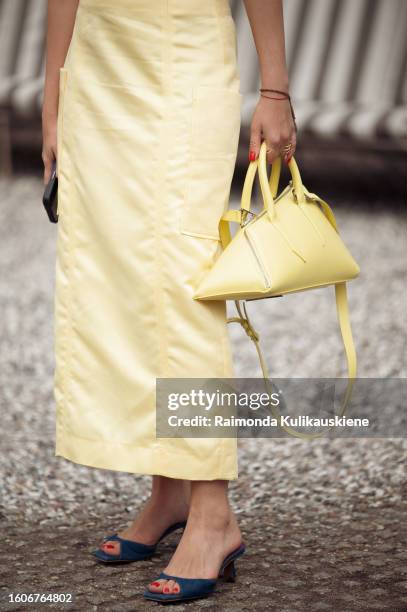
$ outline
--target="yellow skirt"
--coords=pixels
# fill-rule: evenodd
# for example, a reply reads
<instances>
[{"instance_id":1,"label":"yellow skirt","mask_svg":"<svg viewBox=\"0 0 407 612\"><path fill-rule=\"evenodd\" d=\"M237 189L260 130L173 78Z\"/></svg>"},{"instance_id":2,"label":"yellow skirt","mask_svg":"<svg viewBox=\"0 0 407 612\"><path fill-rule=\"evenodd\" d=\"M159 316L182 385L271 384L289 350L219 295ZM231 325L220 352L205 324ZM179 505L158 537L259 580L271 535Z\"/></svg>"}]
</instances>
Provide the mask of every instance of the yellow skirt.
<instances>
[{"instance_id":1,"label":"yellow skirt","mask_svg":"<svg viewBox=\"0 0 407 612\"><path fill-rule=\"evenodd\" d=\"M156 438L155 378L228 378L234 375L224 302L199 302L191 298L200 278L219 254L218 220L227 208L238 145L242 96L237 65L236 34L228 0L80 0L73 34L64 66L60 70L58 133L59 222L58 226L55 299L55 345L56 455L87 466L192 480L237 479L236 438Z\"/></svg>"}]
</instances>

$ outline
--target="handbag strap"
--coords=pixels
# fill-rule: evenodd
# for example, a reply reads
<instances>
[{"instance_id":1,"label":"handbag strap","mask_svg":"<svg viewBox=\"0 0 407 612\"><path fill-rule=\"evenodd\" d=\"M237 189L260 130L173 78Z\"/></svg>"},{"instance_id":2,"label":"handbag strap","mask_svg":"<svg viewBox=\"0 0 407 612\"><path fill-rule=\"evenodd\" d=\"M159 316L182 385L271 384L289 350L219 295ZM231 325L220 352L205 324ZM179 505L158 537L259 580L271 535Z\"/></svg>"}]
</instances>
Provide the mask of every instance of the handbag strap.
<instances>
[{"instance_id":1,"label":"handbag strap","mask_svg":"<svg viewBox=\"0 0 407 612\"><path fill-rule=\"evenodd\" d=\"M357 362L351 327L349 314L346 282L335 284L335 292L337 312L339 324L347 361L348 381L346 390L340 411L338 413L339 417L343 416L350 401L357 370ZM238 300L234 300L235 305L239 316L227 318L227 323L235 322L239 322L254 344L258 355L266 387L271 392L268 369L260 347L260 338L250 321L247 312L245 301L242 299L243 307L243 311ZM334 426L331 426L321 431L310 434L298 431L289 426L285 425L282 421L282 415L275 406L271 406L271 411L281 427L288 433L295 437L305 439L314 439L322 436Z\"/></svg>"}]
</instances>

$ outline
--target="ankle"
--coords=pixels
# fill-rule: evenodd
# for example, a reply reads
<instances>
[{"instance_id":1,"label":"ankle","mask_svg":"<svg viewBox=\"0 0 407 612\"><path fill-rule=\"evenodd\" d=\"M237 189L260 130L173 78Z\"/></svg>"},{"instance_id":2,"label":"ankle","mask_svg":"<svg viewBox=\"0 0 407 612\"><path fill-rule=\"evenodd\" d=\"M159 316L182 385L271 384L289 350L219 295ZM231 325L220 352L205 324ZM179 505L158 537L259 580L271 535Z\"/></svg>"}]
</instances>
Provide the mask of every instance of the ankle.
<instances>
[{"instance_id":1,"label":"ankle","mask_svg":"<svg viewBox=\"0 0 407 612\"><path fill-rule=\"evenodd\" d=\"M189 500L182 496L167 492L168 493L158 493L154 492L148 500L147 504L150 510L161 515L171 516L173 520L186 520L189 514L190 507L189 506Z\"/></svg>"},{"instance_id":2,"label":"ankle","mask_svg":"<svg viewBox=\"0 0 407 612\"><path fill-rule=\"evenodd\" d=\"M215 506L211 503L197 505L197 504L191 505L188 517L188 521L192 523L198 523L205 526L206 525L215 530L227 530L233 523L236 520L230 507L229 504L224 504Z\"/></svg>"}]
</instances>

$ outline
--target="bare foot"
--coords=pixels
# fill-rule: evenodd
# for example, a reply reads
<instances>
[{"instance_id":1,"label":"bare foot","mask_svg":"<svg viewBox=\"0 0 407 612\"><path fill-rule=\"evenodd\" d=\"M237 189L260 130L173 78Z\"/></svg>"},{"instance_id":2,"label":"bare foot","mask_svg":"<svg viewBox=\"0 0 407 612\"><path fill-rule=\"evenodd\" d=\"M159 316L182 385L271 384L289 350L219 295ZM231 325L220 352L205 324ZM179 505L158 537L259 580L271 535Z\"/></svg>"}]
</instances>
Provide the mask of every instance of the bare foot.
<instances>
[{"instance_id":1,"label":"bare foot","mask_svg":"<svg viewBox=\"0 0 407 612\"><path fill-rule=\"evenodd\" d=\"M213 579L218 577L220 567L225 557L239 546L242 542L241 533L236 519L230 508L226 498L220 498L216 495L206 495L197 500L192 501L187 525L175 552L164 571L168 574L186 578L204 578ZM161 579L149 583L148 590L157 593L178 593L181 587L175 580ZM210 487L211 483L206 483L206 487Z\"/></svg>"},{"instance_id":2,"label":"bare foot","mask_svg":"<svg viewBox=\"0 0 407 612\"><path fill-rule=\"evenodd\" d=\"M153 480L153 487L151 496L147 501L134 521L125 529L117 534L122 538L148 545L155 544L166 529L173 523L186 520L188 515L189 509L190 483L186 481L171 479L159 476L155 476ZM100 543L99 548L107 554L116 555L120 554L120 542L113 540L108 540Z\"/></svg>"}]
</instances>

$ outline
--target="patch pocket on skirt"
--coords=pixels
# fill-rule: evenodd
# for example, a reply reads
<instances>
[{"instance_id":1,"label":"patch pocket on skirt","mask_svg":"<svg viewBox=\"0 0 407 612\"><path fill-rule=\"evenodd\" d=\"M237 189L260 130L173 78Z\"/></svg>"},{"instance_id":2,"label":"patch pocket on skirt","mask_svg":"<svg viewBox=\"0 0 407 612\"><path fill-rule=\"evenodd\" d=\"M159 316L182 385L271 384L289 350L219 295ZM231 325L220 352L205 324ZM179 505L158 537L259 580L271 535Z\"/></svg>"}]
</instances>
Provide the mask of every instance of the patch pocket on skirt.
<instances>
[{"instance_id":1,"label":"patch pocket on skirt","mask_svg":"<svg viewBox=\"0 0 407 612\"><path fill-rule=\"evenodd\" d=\"M65 96L68 78L68 72L66 68L62 67L59 70L59 99L58 103L57 124L57 175L59 175L59 166L62 160L61 160L63 152L64 138L64 110Z\"/></svg>"},{"instance_id":2,"label":"patch pocket on skirt","mask_svg":"<svg viewBox=\"0 0 407 612\"><path fill-rule=\"evenodd\" d=\"M198 86L193 89L192 107L190 129L190 151L193 159L213 158L233 155L236 156L240 130L242 95L239 91L222 88L206 86Z\"/></svg>"},{"instance_id":3,"label":"patch pocket on skirt","mask_svg":"<svg viewBox=\"0 0 407 612\"><path fill-rule=\"evenodd\" d=\"M219 240L218 224L222 215L228 207L231 184L235 167L240 130L242 95L239 91L209 86L197 86L193 91L192 107L190 116L188 158L185 172L184 197L180 223L180 230L182 234Z\"/></svg>"},{"instance_id":4,"label":"patch pocket on skirt","mask_svg":"<svg viewBox=\"0 0 407 612\"><path fill-rule=\"evenodd\" d=\"M205 160L190 160L187 169L187 179L184 190L184 199L181 220L181 233L188 235L219 240L219 234L218 225L221 217L228 208L231 184L235 165L235 158L231 157L227 159Z\"/></svg>"}]
</instances>

